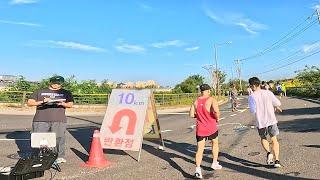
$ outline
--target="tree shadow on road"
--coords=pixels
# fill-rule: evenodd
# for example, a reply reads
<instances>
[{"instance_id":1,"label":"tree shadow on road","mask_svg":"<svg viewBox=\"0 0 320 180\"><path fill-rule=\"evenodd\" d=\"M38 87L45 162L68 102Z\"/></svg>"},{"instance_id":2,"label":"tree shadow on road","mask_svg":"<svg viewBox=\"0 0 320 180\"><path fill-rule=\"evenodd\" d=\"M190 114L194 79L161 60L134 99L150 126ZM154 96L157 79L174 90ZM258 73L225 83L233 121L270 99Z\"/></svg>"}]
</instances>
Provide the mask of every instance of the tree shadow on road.
<instances>
[{"instance_id":1,"label":"tree shadow on road","mask_svg":"<svg viewBox=\"0 0 320 180\"><path fill-rule=\"evenodd\" d=\"M286 115L296 115L294 116L301 115L311 115L320 114L320 108L318 107L312 107L308 108L298 108L288 109L284 109L282 113L278 114L283 116Z\"/></svg>"},{"instance_id":2,"label":"tree shadow on road","mask_svg":"<svg viewBox=\"0 0 320 180\"><path fill-rule=\"evenodd\" d=\"M178 158L182 159L187 162L194 164L194 161L191 160L183 156L181 156L177 154L164 151L158 149L152 146L144 144L143 147L143 149L151 154L152 154L168 162L172 168L173 168L179 171L183 176L183 177L188 178L192 178L194 177L190 174L184 171L174 160L174 158ZM167 168L165 167L161 168L165 171Z\"/></svg>"},{"instance_id":3,"label":"tree shadow on road","mask_svg":"<svg viewBox=\"0 0 320 180\"><path fill-rule=\"evenodd\" d=\"M318 98L319 99L313 98L308 98L300 97L296 97L294 98L300 99L314 103L319 104L320 104L320 99Z\"/></svg>"},{"instance_id":4,"label":"tree shadow on road","mask_svg":"<svg viewBox=\"0 0 320 180\"><path fill-rule=\"evenodd\" d=\"M299 133L304 132L320 132L320 118L305 118L303 119L297 119L289 121L282 121L278 122L279 129L282 131L289 132L295 132Z\"/></svg>"},{"instance_id":5,"label":"tree shadow on road","mask_svg":"<svg viewBox=\"0 0 320 180\"><path fill-rule=\"evenodd\" d=\"M67 118L74 119L82 121L89 123L90 123L100 126L102 125L102 123L96 122L91 120L78 117L72 116L67 116Z\"/></svg>"},{"instance_id":6,"label":"tree shadow on road","mask_svg":"<svg viewBox=\"0 0 320 180\"><path fill-rule=\"evenodd\" d=\"M237 172L246 174L260 178L267 179L295 179L304 180L308 178L295 177L283 174L279 174L272 172L265 171L255 168L259 167L264 166L258 163L254 163L250 161L242 159L232 156L227 153L221 152L220 155L225 157L230 160L236 162L243 162L247 165L240 165L222 160L219 161L223 167ZM155 152L147 149L145 150L149 152L154 155L167 161L171 165L181 172L185 178L189 178L191 175L183 171L180 166L171 160L172 157L178 157L190 163L194 163L193 159L195 155L193 152L187 150L187 148L193 146L192 144L175 142L170 140L165 140L166 149L167 148L171 149L169 150L174 152L164 152L160 156L158 151ZM211 157L203 156L203 161L209 163L213 162ZM210 167L202 167L206 170L210 170ZM182 154L186 156L178 155Z\"/></svg>"}]
</instances>

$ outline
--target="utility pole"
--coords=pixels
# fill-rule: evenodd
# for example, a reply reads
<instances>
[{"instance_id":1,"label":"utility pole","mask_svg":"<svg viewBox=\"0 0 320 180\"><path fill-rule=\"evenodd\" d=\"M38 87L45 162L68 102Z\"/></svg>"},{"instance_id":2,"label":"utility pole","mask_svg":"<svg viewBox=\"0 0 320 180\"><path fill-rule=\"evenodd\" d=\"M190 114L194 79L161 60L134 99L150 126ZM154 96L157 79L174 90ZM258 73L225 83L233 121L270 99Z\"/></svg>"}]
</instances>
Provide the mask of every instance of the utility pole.
<instances>
[{"instance_id":1,"label":"utility pole","mask_svg":"<svg viewBox=\"0 0 320 180\"><path fill-rule=\"evenodd\" d=\"M215 56L215 71L216 83L215 92L215 96L217 96L217 91L220 91L218 90L219 88L219 78L218 71L217 56L217 46L218 45L214 44Z\"/></svg>"},{"instance_id":2,"label":"utility pole","mask_svg":"<svg viewBox=\"0 0 320 180\"><path fill-rule=\"evenodd\" d=\"M241 63L239 62L242 62L238 59L236 60L235 61L236 65L237 63L237 67L236 71L238 72L239 83L241 94L243 89L242 89L241 74Z\"/></svg>"},{"instance_id":3,"label":"utility pole","mask_svg":"<svg viewBox=\"0 0 320 180\"><path fill-rule=\"evenodd\" d=\"M219 95L218 96L222 95L221 94L220 89L220 82L219 84L220 79L219 74L220 74L218 70L217 55L217 48L222 45L226 44L230 44L233 42L231 41L227 42L226 42L218 44L214 43L214 47L215 57L214 62L215 60L214 64L215 62L215 73L216 79L215 79L216 81L215 96Z\"/></svg>"}]
</instances>

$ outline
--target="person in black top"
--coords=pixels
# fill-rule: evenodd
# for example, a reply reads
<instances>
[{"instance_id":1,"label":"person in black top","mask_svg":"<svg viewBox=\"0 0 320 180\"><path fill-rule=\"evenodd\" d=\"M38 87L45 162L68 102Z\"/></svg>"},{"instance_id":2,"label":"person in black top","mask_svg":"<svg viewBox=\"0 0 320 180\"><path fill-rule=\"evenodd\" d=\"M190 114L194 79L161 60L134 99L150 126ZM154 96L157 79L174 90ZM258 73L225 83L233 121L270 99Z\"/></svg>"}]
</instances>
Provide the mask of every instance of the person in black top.
<instances>
[{"instance_id":1,"label":"person in black top","mask_svg":"<svg viewBox=\"0 0 320 180\"><path fill-rule=\"evenodd\" d=\"M56 132L56 150L58 153L58 157L56 161L58 163L62 163L66 162L65 157L64 159L65 153L65 142L66 120L65 109L73 107L73 97L70 91L61 88L64 82L64 78L60 76L54 76L49 79L49 87L47 88L36 91L31 95L27 102L28 106L36 106L36 111L35 115L33 119L32 128L32 132Z\"/></svg>"}]
</instances>

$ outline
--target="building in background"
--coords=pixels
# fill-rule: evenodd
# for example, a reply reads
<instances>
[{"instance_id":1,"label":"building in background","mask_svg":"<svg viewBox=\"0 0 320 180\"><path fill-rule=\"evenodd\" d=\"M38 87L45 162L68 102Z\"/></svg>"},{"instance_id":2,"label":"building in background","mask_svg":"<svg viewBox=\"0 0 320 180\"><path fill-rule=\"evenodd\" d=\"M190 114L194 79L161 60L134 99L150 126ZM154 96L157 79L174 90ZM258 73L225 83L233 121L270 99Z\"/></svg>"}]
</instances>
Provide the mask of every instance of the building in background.
<instances>
[{"instance_id":1,"label":"building in background","mask_svg":"<svg viewBox=\"0 0 320 180\"><path fill-rule=\"evenodd\" d=\"M0 91L3 90L7 89L11 84L13 84L18 81L19 77L18 76L10 75L0 75Z\"/></svg>"}]
</instances>

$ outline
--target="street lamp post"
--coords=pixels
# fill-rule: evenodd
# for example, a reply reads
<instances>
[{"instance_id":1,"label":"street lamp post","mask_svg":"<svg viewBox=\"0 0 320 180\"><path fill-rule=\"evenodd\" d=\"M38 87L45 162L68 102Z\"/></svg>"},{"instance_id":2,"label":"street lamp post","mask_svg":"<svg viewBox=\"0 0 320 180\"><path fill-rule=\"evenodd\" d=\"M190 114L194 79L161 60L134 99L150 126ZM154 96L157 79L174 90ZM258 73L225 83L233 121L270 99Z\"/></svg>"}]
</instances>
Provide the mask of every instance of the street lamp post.
<instances>
[{"instance_id":1,"label":"street lamp post","mask_svg":"<svg viewBox=\"0 0 320 180\"><path fill-rule=\"evenodd\" d=\"M215 86L216 84L215 91L215 97L217 94L217 90L219 86L219 82L218 71L217 56L217 44L214 44L215 58L215 69L216 81Z\"/></svg>"},{"instance_id":2,"label":"street lamp post","mask_svg":"<svg viewBox=\"0 0 320 180\"><path fill-rule=\"evenodd\" d=\"M226 44L230 44L233 42L231 41L223 43L218 44L216 43L214 43L215 61L215 69L216 81L215 96L217 95L217 91L219 96L220 96L220 86L219 81L220 79L219 78L218 65L217 58L218 60L217 55L217 48L222 45Z\"/></svg>"}]
</instances>

